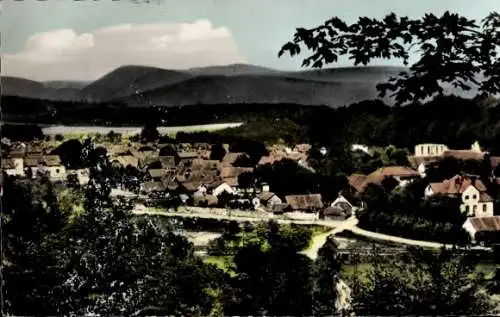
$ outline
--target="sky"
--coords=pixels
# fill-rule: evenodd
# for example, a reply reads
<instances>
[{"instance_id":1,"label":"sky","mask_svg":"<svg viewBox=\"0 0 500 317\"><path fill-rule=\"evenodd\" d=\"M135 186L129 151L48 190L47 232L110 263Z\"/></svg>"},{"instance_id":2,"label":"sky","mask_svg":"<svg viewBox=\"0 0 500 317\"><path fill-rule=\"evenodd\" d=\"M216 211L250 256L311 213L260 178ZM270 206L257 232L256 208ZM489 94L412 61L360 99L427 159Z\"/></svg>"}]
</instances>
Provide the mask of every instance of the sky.
<instances>
[{"instance_id":1,"label":"sky","mask_svg":"<svg viewBox=\"0 0 500 317\"><path fill-rule=\"evenodd\" d=\"M278 58L277 53L282 45L292 38L295 27L313 27L336 15L351 23L361 16L379 18L391 12L416 18L428 12L439 14L449 10L479 21L491 11L500 11L500 0L348 0L148 0L44 0L2 0L0 21L2 62L1 72L3 76L16 76L40 81L51 80L94 80L122 65L141 65L175 69L239 63L246 63L285 70L298 70L302 59L285 56ZM398 61L384 60L376 64L399 65ZM342 59L336 66L349 66L347 59Z\"/></svg>"}]
</instances>

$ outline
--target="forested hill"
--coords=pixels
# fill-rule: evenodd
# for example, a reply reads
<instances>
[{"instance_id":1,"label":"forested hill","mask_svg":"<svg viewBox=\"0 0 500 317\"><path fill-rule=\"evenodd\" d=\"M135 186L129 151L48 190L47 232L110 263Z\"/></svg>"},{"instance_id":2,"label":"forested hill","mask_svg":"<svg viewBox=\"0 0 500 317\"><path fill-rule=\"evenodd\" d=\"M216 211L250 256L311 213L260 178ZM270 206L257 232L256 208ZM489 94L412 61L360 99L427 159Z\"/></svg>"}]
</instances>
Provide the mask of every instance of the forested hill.
<instances>
[{"instance_id":1,"label":"forested hill","mask_svg":"<svg viewBox=\"0 0 500 317\"><path fill-rule=\"evenodd\" d=\"M442 97L422 105L418 104L401 107L391 107L379 100L362 102L335 109L325 106L311 107L293 104L246 104L198 105L166 108L160 107L131 107L121 104L96 103L92 104L45 101L15 97L2 97L3 121L75 125L144 125L148 124L176 126L228 122L247 122L244 126L229 131L232 135L264 141L273 141L280 138L286 141L301 141L331 144L363 143L371 145L383 145L392 144L399 147L412 148L416 143L427 142L441 142L457 148L469 147L476 139L484 146L491 150L498 151L500 144L500 107L496 99L473 100L454 97Z\"/></svg>"},{"instance_id":2,"label":"forested hill","mask_svg":"<svg viewBox=\"0 0 500 317\"><path fill-rule=\"evenodd\" d=\"M301 71L282 71L251 65L237 64L184 70L170 70L151 67L131 65L120 67L90 83L60 82L38 82L21 78L2 77L2 95L43 99L55 101L118 102L134 107L148 107L155 106L170 107L179 105L260 103L265 104L295 103L305 105L325 105L336 107L377 98L378 94L376 86L406 70L401 67L348 67L330 68ZM468 97L474 95L476 91L463 92L451 87L444 87L445 93ZM392 105L393 99L387 96L383 101Z\"/></svg>"}]
</instances>

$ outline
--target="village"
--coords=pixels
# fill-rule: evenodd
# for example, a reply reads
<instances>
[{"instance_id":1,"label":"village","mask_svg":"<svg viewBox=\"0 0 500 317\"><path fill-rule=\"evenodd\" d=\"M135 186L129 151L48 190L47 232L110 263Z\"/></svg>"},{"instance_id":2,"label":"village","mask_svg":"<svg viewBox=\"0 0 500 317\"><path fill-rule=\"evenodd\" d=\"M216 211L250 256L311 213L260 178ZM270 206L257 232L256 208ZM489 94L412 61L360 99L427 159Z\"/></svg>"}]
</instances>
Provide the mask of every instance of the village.
<instances>
[{"instance_id":1,"label":"village","mask_svg":"<svg viewBox=\"0 0 500 317\"><path fill-rule=\"evenodd\" d=\"M293 146L277 145L267 146L268 154L256 159L245 152L231 152L227 144L216 145L205 143L164 144L156 142L129 142L94 142L92 147L104 149L111 166L120 173L111 191L111 198L126 202L137 212L152 210L176 210L181 206L193 207L197 210L232 210L265 220L274 214L289 219L314 221L319 220L343 221L356 218L356 211L365 209L366 205L362 198L365 190L371 185L381 186L387 191L400 190L415 181L427 179L427 167L434 163L450 158L460 161L489 161L490 173L486 182L478 175L469 174L465 171L447 179L431 180L421 194L424 200L433 197L442 197L458 201L460 213L467 217L462 227L470 236L471 242L476 243L478 233L496 234L500 233L500 219L491 190L487 184L500 184L499 175L495 175L495 170L500 163L500 157L491 156L476 142L468 149L453 150L442 144L418 144L407 158L408 164L404 166L383 166L368 174L352 174L347 177L347 185L330 200L315 192L276 194L267 180L255 177L254 173L258 168L282 161L291 161L310 173L316 172L307 162L312 146L308 144L297 144ZM23 178L34 178L45 176L57 186L85 186L89 181L89 169L68 161L68 154L58 150L64 142L50 145L41 141L25 142L14 142L2 139L2 170L6 175ZM349 150L371 156L371 147L355 144ZM322 155L326 155L328 148L322 147L316 150Z\"/></svg>"}]
</instances>

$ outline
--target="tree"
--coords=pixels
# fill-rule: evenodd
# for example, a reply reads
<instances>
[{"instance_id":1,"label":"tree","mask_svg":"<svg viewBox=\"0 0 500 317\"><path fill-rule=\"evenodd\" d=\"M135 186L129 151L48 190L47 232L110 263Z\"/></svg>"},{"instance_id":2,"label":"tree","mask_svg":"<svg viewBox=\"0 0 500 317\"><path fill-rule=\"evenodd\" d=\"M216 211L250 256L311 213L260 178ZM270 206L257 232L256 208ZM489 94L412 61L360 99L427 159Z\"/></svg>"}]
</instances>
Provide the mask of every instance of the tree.
<instances>
[{"instance_id":1,"label":"tree","mask_svg":"<svg viewBox=\"0 0 500 317\"><path fill-rule=\"evenodd\" d=\"M408 66L410 57L414 52L420 57L408 70L384 83L376 86L382 98L390 91L398 104L402 104L445 93L440 83L447 83L465 90L470 90L473 84L479 85L479 92L494 94L500 93L500 13L492 12L477 25L476 21L446 11L441 17L428 14L419 19L411 19L407 17L397 17L393 12L380 20L361 16L356 23L349 25L337 17L329 19L322 25L312 28L297 28L293 40L285 44L277 55L281 56L287 52L292 56L300 54L303 46L313 53L304 59L302 65L317 68L336 62L340 56L347 56L356 65L368 65L374 58L401 59ZM477 73L482 73L485 77L478 80Z\"/></svg>"},{"instance_id":2,"label":"tree","mask_svg":"<svg viewBox=\"0 0 500 317\"><path fill-rule=\"evenodd\" d=\"M318 252L318 257L312 265L312 272L311 276L312 280L312 310L314 316L333 316L338 314L336 306L337 293L336 286L339 281L341 262L340 258L337 252L337 248L336 243L333 238L328 237L327 241Z\"/></svg>"},{"instance_id":3,"label":"tree","mask_svg":"<svg viewBox=\"0 0 500 317\"><path fill-rule=\"evenodd\" d=\"M59 141L63 141L64 140L64 136L60 134L56 134L55 136L55 140L61 142Z\"/></svg>"},{"instance_id":4,"label":"tree","mask_svg":"<svg viewBox=\"0 0 500 317\"><path fill-rule=\"evenodd\" d=\"M459 255L452 250L431 251L411 248L405 257L387 258L374 257L373 267L362 276L355 277L355 282L360 289L354 295L355 310L358 315L455 315L482 314L488 312L491 306L488 296L484 291L482 278L474 274L475 261L471 257Z\"/></svg>"},{"instance_id":5,"label":"tree","mask_svg":"<svg viewBox=\"0 0 500 317\"><path fill-rule=\"evenodd\" d=\"M9 140L27 142L25 141L42 140L43 138L43 131L39 126L35 125L20 125L2 124L1 129L2 137L8 138Z\"/></svg>"},{"instance_id":6,"label":"tree","mask_svg":"<svg viewBox=\"0 0 500 317\"><path fill-rule=\"evenodd\" d=\"M255 177L253 173L251 172L245 172L239 175L238 176L238 184L240 188L251 188L255 183Z\"/></svg>"},{"instance_id":7,"label":"tree","mask_svg":"<svg viewBox=\"0 0 500 317\"><path fill-rule=\"evenodd\" d=\"M211 160L215 160L222 161L222 160L226 154L226 151L221 143L215 143L217 144L213 144L211 148L210 157Z\"/></svg>"},{"instance_id":8,"label":"tree","mask_svg":"<svg viewBox=\"0 0 500 317\"><path fill-rule=\"evenodd\" d=\"M75 139L71 139L66 141L61 144L55 149L51 153L54 154L59 155L61 159L61 163L67 168L72 168L74 169L83 168L84 164L82 159L82 155L83 145L79 140Z\"/></svg>"},{"instance_id":9,"label":"tree","mask_svg":"<svg viewBox=\"0 0 500 317\"><path fill-rule=\"evenodd\" d=\"M166 145L160 149L159 155L162 156L177 156L177 152L174 146L170 145Z\"/></svg>"},{"instance_id":10,"label":"tree","mask_svg":"<svg viewBox=\"0 0 500 317\"><path fill-rule=\"evenodd\" d=\"M117 133L112 130L106 135L107 140L112 143L117 142L120 140L121 140L122 136L120 133Z\"/></svg>"},{"instance_id":11,"label":"tree","mask_svg":"<svg viewBox=\"0 0 500 317\"><path fill-rule=\"evenodd\" d=\"M153 125L149 124L145 126L144 127L141 132L140 137L142 141L148 142L152 142L156 141L160 138L160 134L157 129L156 125Z\"/></svg>"}]
</instances>

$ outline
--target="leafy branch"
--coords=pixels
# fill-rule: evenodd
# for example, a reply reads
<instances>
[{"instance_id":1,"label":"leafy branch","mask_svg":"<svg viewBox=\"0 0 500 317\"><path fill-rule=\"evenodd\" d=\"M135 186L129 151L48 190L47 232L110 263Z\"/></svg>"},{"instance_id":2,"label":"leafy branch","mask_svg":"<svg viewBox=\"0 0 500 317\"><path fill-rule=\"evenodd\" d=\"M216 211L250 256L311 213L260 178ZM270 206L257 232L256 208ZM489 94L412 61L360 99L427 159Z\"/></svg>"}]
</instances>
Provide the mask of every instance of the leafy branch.
<instances>
[{"instance_id":1,"label":"leafy branch","mask_svg":"<svg viewBox=\"0 0 500 317\"><path fill-rule=\"evenodd\" d=\"M389 93L399 105L414 102L445 93L441 84L445 83L467 91L477 86L480 92L491 94L500 93L500 14L492 12L478 25L475 21L446 11L442 16L438 17L432 14L427 14L419 19L410 19L406 17L398 17L392 13L379 20L361 16L357 22L349 25L337 17L331 18L319 26L310 29L297 28L292 40L285 44L278 53L279 58L286 53L293 57L300 54L304 48L312 53L303 60L302 67L322 68L326 65L337 62L340 56L346 56L356 65L367 65L375 59L400 59L405 66L411 65L407 70L377 86L381 98ZM417 55L417 60L411 63L413 54Z\"/></svg>"}]
</instances>

